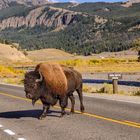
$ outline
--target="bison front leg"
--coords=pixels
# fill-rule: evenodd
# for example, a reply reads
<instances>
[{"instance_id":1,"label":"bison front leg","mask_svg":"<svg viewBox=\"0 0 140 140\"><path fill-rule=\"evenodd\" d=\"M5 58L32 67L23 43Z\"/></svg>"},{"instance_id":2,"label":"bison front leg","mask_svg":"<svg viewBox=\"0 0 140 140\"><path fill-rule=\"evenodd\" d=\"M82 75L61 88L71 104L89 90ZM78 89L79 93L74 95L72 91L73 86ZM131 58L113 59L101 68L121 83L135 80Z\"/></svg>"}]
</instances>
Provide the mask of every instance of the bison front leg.
<instances>
[{"instance_id":1,"label":"bison front leg","mask_svg":"<svg viewBox=\"0 0 140 140\"><path fill-rule=\"evenodd\" d=\"M61 110L61 116L59 117L62 117L66 114L65 109L67 107L68 101L68 97L66 96L62 97L60 97L59 104L60 102Z\"/></svg>"},{"instance_id":2,"label":"bison front leg","mask_svg":"<svg viewBox=\"0 0 140 140\"><path fill-rule=\"evenodd\" d=\"M47 113L50 107L50 105L45 105L44 103L43 107L43 111L41 115L39 117L40 121L41 120L47 116Z\"/></svg>"}]
</instances>

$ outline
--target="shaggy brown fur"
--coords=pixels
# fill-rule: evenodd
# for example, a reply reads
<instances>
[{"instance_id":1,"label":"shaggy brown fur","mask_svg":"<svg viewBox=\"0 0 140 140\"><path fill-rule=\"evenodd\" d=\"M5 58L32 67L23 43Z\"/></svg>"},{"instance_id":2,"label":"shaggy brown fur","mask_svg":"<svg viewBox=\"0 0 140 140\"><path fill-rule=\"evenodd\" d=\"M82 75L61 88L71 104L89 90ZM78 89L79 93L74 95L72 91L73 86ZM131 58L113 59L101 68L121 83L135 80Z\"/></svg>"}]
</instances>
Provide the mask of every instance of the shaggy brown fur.
<instances>
[{"instance_id":1,"label":"shaggy brown fur","mask_svg":"<svg viewBox=\"0 0 140 140\"><path fill-rule=\"evenodd\" d=\"M48 64L42 63L41 63L37 65L35 69L36 72L40 72L43 76L45 80L47 88L48 86L49 88L51 91L49 91L53 94L56 94L61 96L65 95L65 94L67 90L67 80L65 75L63 71L61 66L57 64L52 64L46 63Z\"/></svg>"}]
</instances>

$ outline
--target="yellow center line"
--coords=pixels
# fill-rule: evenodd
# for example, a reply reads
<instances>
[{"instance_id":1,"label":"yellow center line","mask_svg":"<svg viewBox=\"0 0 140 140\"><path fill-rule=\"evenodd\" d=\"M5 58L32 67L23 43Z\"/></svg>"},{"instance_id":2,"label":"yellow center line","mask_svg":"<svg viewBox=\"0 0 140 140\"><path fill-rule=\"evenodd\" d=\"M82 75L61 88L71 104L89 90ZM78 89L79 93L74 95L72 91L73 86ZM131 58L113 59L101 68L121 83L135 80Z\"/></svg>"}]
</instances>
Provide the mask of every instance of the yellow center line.
<instances>
[{"instance_id":1,"label":"yellow center line","mask_svg":"<svg viewBox=\"0 0 140 140\"><path fill-rule=\"evenodd\" d=\"M125 120L123 121L131 124L134 124L140 126L140 123L131 121Z\"/></svg>"},{"instance_id":2,"label":"yellow center line","mask_svg":"<svg viewBox=\"0 0 140 140\"><path fill-rule=\"evenodd\" d=\"M114 119L101 116L90 113L84 112L86 113L82 113L82 115L88 116L93 118L100 119L115 123L124 125L133 127L138 128L140 128L140 123L137 123L129 121L122 121ZM31 102L31 101L32 100L28 99L21 97L13 95L12 95L5 93L1 93L0 91L0 94L6 96L17 99L26 101ZM54 108L60 109L60 107L58 106L54 106ZM80 113L81 115L81 112L77 110L75 110L76 113ZM38 104L42 104L39 100L37 103ZM66 108L66 110L71 110L68 108Z\"/></svg>"}]
</instances>

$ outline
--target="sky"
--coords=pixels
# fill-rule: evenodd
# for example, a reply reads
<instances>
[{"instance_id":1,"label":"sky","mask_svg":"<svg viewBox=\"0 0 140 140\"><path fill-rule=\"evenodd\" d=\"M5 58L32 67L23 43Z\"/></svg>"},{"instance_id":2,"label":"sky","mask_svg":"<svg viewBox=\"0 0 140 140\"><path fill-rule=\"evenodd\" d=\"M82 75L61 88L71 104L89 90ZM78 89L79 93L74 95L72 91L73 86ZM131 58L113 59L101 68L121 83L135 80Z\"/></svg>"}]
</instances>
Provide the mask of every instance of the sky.
<instances>
[{"instance_id":1,"label":"sky","mask_svg":"<svg viewBox=\"0 0 140 140\"><path fill-rule=\"evenodd\" d=\"M86 2L118 2L127 1L125 0L55 0L53 1L62 2L79 2L77 3Z\"/></svg>"}]
</instances>

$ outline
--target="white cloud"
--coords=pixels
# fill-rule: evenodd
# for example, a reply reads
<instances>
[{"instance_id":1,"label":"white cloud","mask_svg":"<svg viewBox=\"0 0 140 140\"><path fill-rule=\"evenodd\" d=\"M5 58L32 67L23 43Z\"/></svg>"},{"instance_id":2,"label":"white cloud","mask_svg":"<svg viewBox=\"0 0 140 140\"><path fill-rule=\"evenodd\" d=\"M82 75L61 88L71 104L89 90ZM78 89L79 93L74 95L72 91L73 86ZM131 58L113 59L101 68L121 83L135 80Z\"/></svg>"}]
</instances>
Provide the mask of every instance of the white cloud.
<instances>
[{"instance_id":1,"label":"white cloud","mask_svg":"<svg viewBox=\"0 0 140 140\"><path fill-rule=\"evenodd\" d=\"M56 3L60 2L57 0L49 0L49 2Z\"/></svg>"},{"instance_id":2,"label":"white cloud","mask_svg":"<svg viewBox=\"0 0 140 140\"><path fill-rule=\"evenodd\" d=\"M77 3L79 2L75 0L71 0L69 2L73 3Z\"/></svg>"}]
</instances>

